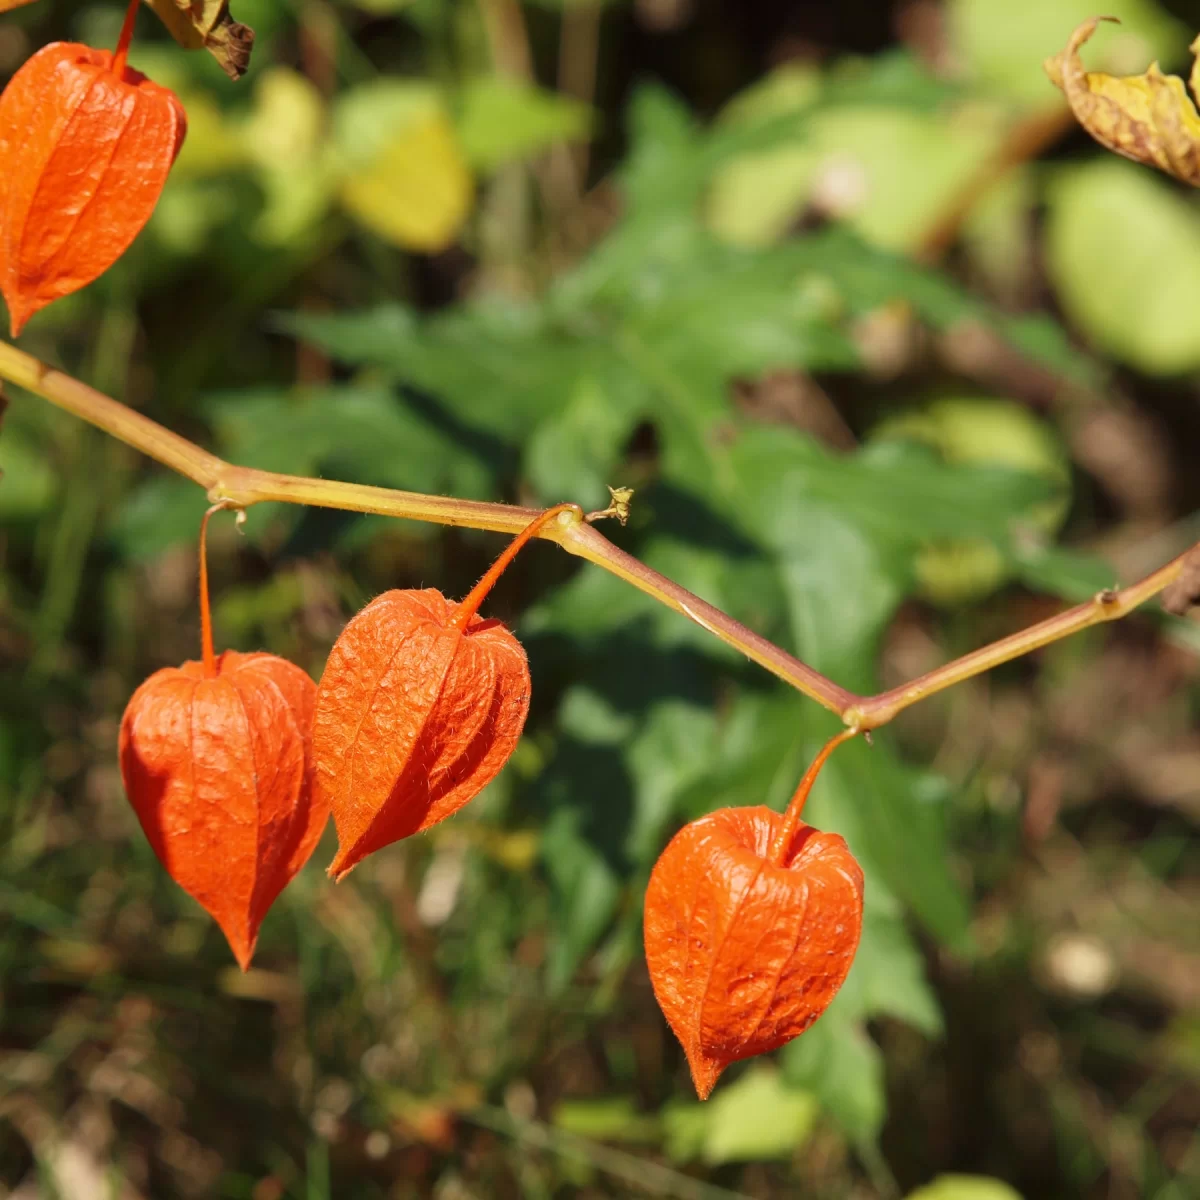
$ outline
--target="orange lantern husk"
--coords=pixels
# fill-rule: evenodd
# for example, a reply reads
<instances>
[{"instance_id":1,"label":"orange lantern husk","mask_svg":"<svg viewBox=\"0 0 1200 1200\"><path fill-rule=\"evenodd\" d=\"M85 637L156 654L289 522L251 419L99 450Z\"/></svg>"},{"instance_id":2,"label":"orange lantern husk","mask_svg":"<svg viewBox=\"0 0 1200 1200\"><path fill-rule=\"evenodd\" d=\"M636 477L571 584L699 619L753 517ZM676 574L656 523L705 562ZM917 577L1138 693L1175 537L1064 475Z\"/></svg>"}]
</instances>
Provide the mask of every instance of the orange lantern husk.
<instances>
[{"instance_id":1,"label":"orange lantern husk","mask_svg":"<svg viewBox=\"0 0 1200 1200\"><path fill-rule=\"evenodd\" d=\"M18 335L30 317L48 304L91 283L124 253L151 216L186 133L186 114L176 95L126 65L126 56L139 1L132 0L115 53L73 43L53 43L40 49L16 72L0 97L0 290L8 306L13 337Z\"/></svg>"},{"instance_id":2,"label":"orange lantern husk","mask_svg":"<svg viewBox=\"0 0 1200 1200\"><path fill-rule=\"evenodd\" d=\"M274 900L313 853L328 820L328 810L314 794L310 733L317 686L301 667L268 653L213 652L203 531L200 545L203 660L159 670L137 689L124 712L119 735L120 767L128 798L154 851L173 879L214 917L244 971L249 966L263 919Z\"/></svg>"},{"instance_id":3,"label":"orange lantern husk","mask_svg":"<svg viewBox=\"0 0 1200 1200\"><path fill-rule=\"evenodd\" d=\"M863 875L841 835L817 831L798 819L816 771L843 735L830 742L808 773L786 815L764 807L723 808L688 824L670 842L653 868L645 897L644 936L647 965L657 1001L684 1049L698 1096L706 1100L723 1070L732 1062L777 1049L806 1030L824 1012L844 982L852 964L862 927Z\"/></svg>"},{"instance_id":4,"label":"orange lantern husk","mask_svg":"<svg viewBox=\"0 0 1200 1200\"><path fill-rule=\"evenodd\" d=\"M529 708L531 686L527 658L517 638L498 621L479 618L477 608L520 548L551 520L574 505L548 509L519 534L466 599L456 604L434 589L389 591L377 597L349 621L332 649L318 687L313 736L317 792L331 808L340 846L328 873L339 879L370 853L446 819L473 798L498 774L518 743Z\"/></svg>"}]
</instances>

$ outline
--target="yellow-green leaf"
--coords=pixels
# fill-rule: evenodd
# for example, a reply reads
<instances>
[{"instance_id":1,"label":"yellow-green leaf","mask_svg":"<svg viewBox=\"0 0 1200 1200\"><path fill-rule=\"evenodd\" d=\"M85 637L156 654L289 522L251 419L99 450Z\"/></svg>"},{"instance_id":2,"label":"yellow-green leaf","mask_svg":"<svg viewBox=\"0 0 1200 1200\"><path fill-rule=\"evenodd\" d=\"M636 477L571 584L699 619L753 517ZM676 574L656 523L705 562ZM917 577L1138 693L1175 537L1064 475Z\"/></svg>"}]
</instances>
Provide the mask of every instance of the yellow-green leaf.
<instances>
[{"instance_id":1,"label":"yellow-green leaf","mask_svg":"<svg viewBox=\"0 0 1200 1200\"><path fill-rule=\"evenodd\" d=\"M807 203L815 203L846 222L872 243L903 252L918 244L949 201L994 150L1004 133L1003 114L984 106L946 113L922 113L875 105L819 112L807 120L794 145L739 155L715 174L708 202L708 221L715 233L734 243L751 246L768 244L784 236Z\"/></svg>"},{"instance_id":2,"label":"yellow-green leaf","mask_svg":"<svg viewBox=\"0 0 1200 1200\"><path fill-rule=\"evenodd\" d=\"M229 0L145 0L146 4L159 16L177 42L186 49L207 49L232 79L239 79L247 70L255 34L249 27L234 20L229 11Z\"/></svg>"},{"instance_id":3,"label":"yellow-green leaf","mask_svg":"<svg viewBox=\"0 0 1200 1200\"><path fill-rule=\"evenodd\" d=\"M1114 21L1113 17L1087 20L1074 31L1064 52L1047 60L1044 67L1052 82L1063 91L1079 123L1103 146L1127 158L1157 168L1195 186L1200 185L1200 119L1180 77L1163 75L1156 61L1140 76L1117 77L1085 70L1079 52L1082 45L1092 36L1101 20ZM1200 61L1194 63L1190 82L1194 94L1200 81ZM1200 37L1190 45L1194 55L1200 50Z\"/></svg>"},{"instance_id":4,"label":"yellow-green leaf","mask_svg":"<svg viewBox=\"0 0 1200 1200\"><path fill-rule=\"evenodd\" d=\"M1094 65L1121 75L1139 69L1153 57L1166 58L1182 46L1185 26L1167 14L1155 0L1009 0L946 0L945 6L951 54L974 82L1023 106L1045 107L1055 103L1054 93L1047 87L1040 60L1062 47L1073 29L1100 11L1121 19L1121 28L1102 30L1096 39Z\"/></svg>"},{"instance_id":5,"label":"yellow-green leaf","mask_svg":"<svg viewBox=\"0 0 1200 1200\"><path fill-rule=\"evenodd\" d=\"M367 165L350 173L343 183L341 198L346 209L366 227L399 247L431 253L445 249L455 240L470 210L474 192L473 181L453 129L445 113L435 110L418 117L392 136L381 152Z\"/></svg>"},{"instance_id":6,"label":"yellow-green leaf","mask_svg":"<svg viewBox=\"0 0 1200 1200\"><path fill-rule=\"evenodd\" d=\"M1049 212L1046 233L1046 264L1059 299L1070 318L1093 342L1118 359L1150 374L1174 374L1200 368L1200 213L1174 187L1154 175L1107 157L1088 164L1059 171L1047 193Z\"/></svg>"},{"instance_id":7,"label":"yellow-green leaf","mask_svg":"<svg viewBox=\"0 0 1200 1200\"><path fill-rule=\"evenodd\" d=\"M519 160L559 142L583 141L590 132L593 114L588 106L575 99L519 81L493 76L468 83L463 90L456 126L464 151L472 166L482 171L493 171L506 163Z\"/></svg>"},{"instance_id":8,"label":"yellow-green leaf","mask_svg":"<svg viewBox=\"0 0 1200 1200\"><path fill-rule=\"evenodd\" d=\"M1022 1200L1021 1195L1005 1182L989 1177L949 1174L940 1176L932 1183L909 1194L906 1200Z\"/></svg>"},{"instance_id":9,"label":"yellow-green leaf","mask_svg":"<svg viewBox=\"0 0 1200 1200\"><path fill-rule=\"evenodd\" d=\"M254 165L267 202L254 227L255 237L268 244L287 244L316 223L325 213L336 197L340 172L336 157L325 137L326 109L323 97L310 80L289 68L278 66L267 69L256 80L254 109L240 134L246 156Z\"/></svg>"}]
</instances>

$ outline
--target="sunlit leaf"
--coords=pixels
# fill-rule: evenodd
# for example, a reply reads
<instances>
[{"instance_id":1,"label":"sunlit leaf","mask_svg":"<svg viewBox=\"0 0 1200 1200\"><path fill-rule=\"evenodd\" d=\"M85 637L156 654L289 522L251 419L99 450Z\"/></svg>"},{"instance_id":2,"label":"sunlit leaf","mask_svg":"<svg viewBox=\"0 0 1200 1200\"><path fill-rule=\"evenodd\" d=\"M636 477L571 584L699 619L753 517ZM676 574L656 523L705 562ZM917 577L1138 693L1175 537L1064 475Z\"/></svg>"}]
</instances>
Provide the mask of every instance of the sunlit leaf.
<instances>
[{"instance_id":1,"label":"sunlit leaf","mask_svg":"<svg viewBox=\"0 0 1200 1200\"><path fill-rule=\"evenodd\" d=\"M467 84L462 93L456 126L466 158L475 169L487 172L540 151L556 143L582 140L588 136L592 122L592 111L578 100L528 84L496 76L490 76Z\"/></svg>"},{"instance_id":2,"label":"sunlit leaf","mask_svg":"<svg viewBox=\"0 0 1200 1200\"><path fill-rule=\"evenodd\" d=\"M953 1174L946 1174L938 1177L931 1183L910 1193L905 1200L1022 1200L1021 1195L1009 1185L994 1178Z\"/></svg>"},{"instance_id":3,"label":"sunlit leaf","mask_svg":"<svg viewBox=\"0 0 1200 1200\"><path fill-rule=\"evenodd\" d=\"M811 1094L788 1086L776 1069L757 1064L715 1095L708 1105L708 1125L702 1151L703 1160L712 1165L730 1162L747 1162L791 1157L809 1138L817 1113L817 1103Z\"/></svg>"},{"instance_id":4,"label":"sunlit leaf","mask_svg":"<svg viewBox=\"0 0 1200 1200\"><path fill-rule=\"evenodd\" d=\"M1050 186L1046 255L1048 269L1059 298L1069 317L1100 347L1121 360L1152 374L1175 374L1200 366L1200 213L1168 184L1143 170L1109 159L1060 170Z\"/></svg>"},{"instance_id":5,"label":"sunlit leaf","mask_svg":"<svg viewBox=\"0 0 1200 1200\"><path fill-rule=\"evenodd\" d=\"M240 143L246 158L255 165L267 202L254 231L265 242L287 245L322 216L335 196L340 169L325 140L326 111L323 99L314 84L303 75L284 67L271 67L258 76L255 83L254 110L241 131Z\"/></svg>"},{"instance_id":6,"label":"sunlit leaf","mask_svg":"<svg viewBox=\"0 0 1200 1200\"><path fill-rule=\"evenodd\" d=\"M1155 57L1167 58L1180 52L1187 39L1184 26L1168 14L1156 0L1107 0L1102 5L1093 0L1004 0L948 0L947 29L955 57L979 84L1024 106L1051 107L1056 95L1049 87L1040 63L1046 56L1060 51L1074 29L1100 12L1120 18L1121 27L1108 29L1098 35L1095 64L1121 73L1137 71Z\"/></svg>"},{"instance_id":7,"label":"sunlit leaf","mask_svg":"<svg viewBox=\"0 0 1200 1200\"><path fill-rule=\"evenodd\" d=\"M442 112L433 112L417 118L392 136L371 163L350 172L342 184L341 199L347 210L368 229L400 247L431 253L443 250L453 242L469 212L474 194L473 182L451 123Z\"/></svg>"}]
</instances>

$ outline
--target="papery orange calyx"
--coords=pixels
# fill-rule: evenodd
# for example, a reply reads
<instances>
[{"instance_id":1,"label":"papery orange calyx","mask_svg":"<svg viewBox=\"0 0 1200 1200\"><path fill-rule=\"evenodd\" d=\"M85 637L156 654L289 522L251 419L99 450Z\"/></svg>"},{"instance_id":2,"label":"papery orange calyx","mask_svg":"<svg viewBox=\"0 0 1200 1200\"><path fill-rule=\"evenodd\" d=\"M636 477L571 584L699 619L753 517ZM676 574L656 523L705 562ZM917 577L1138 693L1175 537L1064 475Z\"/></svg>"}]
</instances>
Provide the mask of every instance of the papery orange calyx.
<instances>
[{"instance_id":1,"label":"papery orange calyx","mask_svg":"<svg viewBox=\"0 0 1200 1200\"><path fill-rule=\"evenodd\" d=\"M817 770L843 735L829 743L805 777L786 815L764 807L722 808L685 826L670 842L653 868L645 896L644 935L647 966L657 1001L684 1050L699 1098L706 1100L723 1070L732 1062L777 1049L812 1026L836 996L852 965L862 927L863 874L842 837L806 826L798 817Z\"/></svg>"},{"instance_id":2,"label":"papery orange calyx","mask_svg":"<svg viewBox=\"0 0 1200 1200\"><path fill-rule=\"evenodd\" d=\"M242 969L248 969L263 918L284 887L312 855L329 815L312 797L309 740L316 685L301 668L272 654L226 651L216 657L214 674L196 660L155 672L136 690L127 707L120 727L119 756L126 793L153 850L172 878L216 919Z\"/></svg>"},{"instance_id":3,"label":"papery orange calyx","mask_svg":"<svg viewBox=\"0 0 1200 1200\"><path fill-rule=\"evenodd\" d=\"M123 715L119 737L119 762L126 793L153 850L173 879L216 919L242 969L249 967L262 921L277 896L311 856L328 821L328 809L314 793L311 733L316 685L304 670L283 658L266 653L212 652L203 527L200 544L203 659L156 671L135 691Z\"/></svg>"},{"instance_id":4,"label":"papery orange calyx","mask_svg":"<svg viewBox=\"0 0 1200 1200\"><path fill-rule=\"evenodd\" d=\"M456 604L434 589L388 591L377 597L348 622L331 651L318 687L313 733L317 792L333 813L340 847L328 873L339 879L372 852L444 820L464 806L496 776L517 746L528 712L531 687L527 658L517 638L498 621L480 618L476 610L517 551L547 523L576 506L562 505L544 512L519 534L467 598Z\"/></svg>"},{"instance_id":5,"label":"papery orange calyx","mask_svg":"<svg viewBox=\"0 0 1200 1200\"><path fill-rule=\"evenodd\" d=\"M91 283L123 254L151 216L186 133L186 115L176 95L126 65L126 55L139 0L133 0L115 53L74 43L53 43L40 49L16 72L0 97L0 290L8 305L13 336L17 335L31 316L48 304Z\"/></svg>"}]
</instances>

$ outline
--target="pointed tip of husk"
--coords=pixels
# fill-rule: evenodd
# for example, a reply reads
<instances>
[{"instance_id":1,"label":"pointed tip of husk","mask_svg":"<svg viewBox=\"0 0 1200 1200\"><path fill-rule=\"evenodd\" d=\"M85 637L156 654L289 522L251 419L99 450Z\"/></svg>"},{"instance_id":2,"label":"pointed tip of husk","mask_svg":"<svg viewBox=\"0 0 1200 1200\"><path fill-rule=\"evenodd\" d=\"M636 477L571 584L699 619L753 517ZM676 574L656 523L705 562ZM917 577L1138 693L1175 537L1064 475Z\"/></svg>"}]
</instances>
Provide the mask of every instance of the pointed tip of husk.
<instances>
[{"instance_id":1,"label":"pointed tip of husk","mask_svg":"<svg viewBox=\"0 0 1200 1200\"><path fill-rule=\"evenodd\" d=\"M8 288L0 284L0 290L8 310L11 338L15 339L19 336L30 319L50 302L25 294L18 288L13 287L10 279Z\"/></svg>"},{"instance_id":2,"label":"pointed tip of husk","mask_svg":"<svg viewBox=\"0 0 1200 1200\"><path fill-rule=\"evenodd\" d=\"M226 937L235 958L242 972L245 973L249 971L257 943L257 934L249 935L235 939L229 937L227 932Z\"/></svg>"},{"instance_id":3,"label":"pointed tip of husk","mask_svg":"<svg viewBox=\"0 0 1200 1200\"><path fill-rule=\"evenodd\" d=\"M335 857L326 869L326 875L336 883L341 882L357 864L360 858L355 857L350 861L352 855L353 847L339 848Z\"/></svg>"},{"instance_id":4,"label":"pointed tip of husk","mask_svg":"<svg viewBox=\"0 0 1200 1200\"><path fill-rule=\"evenodd\" d=\"M249 970L256 947L258 935L258 929L247 922L232 927L218 918L215 918L243 974Z\"/></svg>"},{"instance_id":5,"label":"pointed tip of husk","mask_svg":"<svg viewBox=\"0 0 1200 1200\"><path fill-rule=\"evenodd\" d=\"M6 297L9 310L10 324L10 337L14 340L19 337L32 312L24 311Z\"/></svg>"},{"instance_id":6,"label":"pointed tip of husk","mask_svg":"<svg viewBox=\"0 0 1200 1200\"><path fill-rule=\"evenodd\" d=\"M696 1050L687 1052L688 1063L694 1085L699 1099L703 1101L708 1099L715 1085L727 1064L704 1055L702 1051Z\"/></svg>"}]
</instances>

